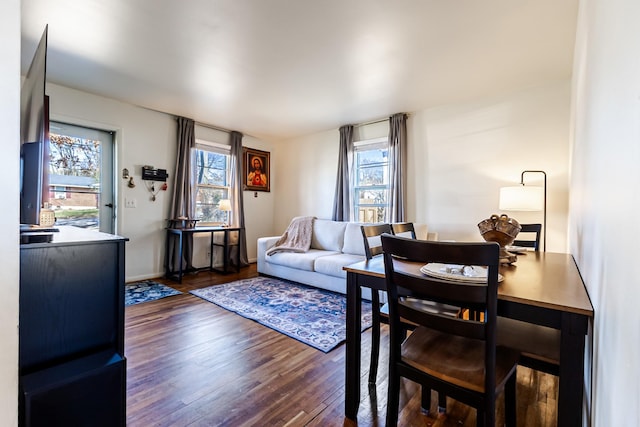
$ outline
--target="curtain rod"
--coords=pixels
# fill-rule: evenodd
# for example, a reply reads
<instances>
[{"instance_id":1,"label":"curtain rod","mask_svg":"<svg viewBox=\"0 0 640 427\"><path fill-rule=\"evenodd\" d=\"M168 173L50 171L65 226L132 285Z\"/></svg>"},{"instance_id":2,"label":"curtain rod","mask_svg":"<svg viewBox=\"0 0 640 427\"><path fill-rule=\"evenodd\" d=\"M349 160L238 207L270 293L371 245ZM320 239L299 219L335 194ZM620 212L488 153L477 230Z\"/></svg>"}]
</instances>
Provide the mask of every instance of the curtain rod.
<instances>
[{"instance_id":1,"label":"curtain rod","mask_svg":"<svg viewBox=\"0 0 640 427\"><path fill-rule=\"evenodd\" d=\"M363 126L375 124L383 122L387 122L391 116L389 116L389 117L381 119L378 119L367 122L356 124L355 123L354 127L361 127ZM408 113L403 113L408 117L406 118L410 117L410 114Z\"/></svg>"},{"instance_id":2,"label":"curtain rod","mask_svg":"<svg viewBox=\"0 0 640 427\"><path fill-rule=\"evenodd\" d=\"M199 126L207 128L224 132L229 133L232 131L221 127L216 126L195 121L194 124Z\"/></svg>"},{"instance_id":3,"label":"curtain rod","mask_svg":"<svg viewBox=\"0 0 640 427\"><path fill-rule=\"evenodd\" d=\"M379 123L386 122L390 119L386 118L388 119L380 119L362 123L357 123L359 124L354 125L355 128L360 127L368 125L376 124Z\"/></svg>"}]
</instances>

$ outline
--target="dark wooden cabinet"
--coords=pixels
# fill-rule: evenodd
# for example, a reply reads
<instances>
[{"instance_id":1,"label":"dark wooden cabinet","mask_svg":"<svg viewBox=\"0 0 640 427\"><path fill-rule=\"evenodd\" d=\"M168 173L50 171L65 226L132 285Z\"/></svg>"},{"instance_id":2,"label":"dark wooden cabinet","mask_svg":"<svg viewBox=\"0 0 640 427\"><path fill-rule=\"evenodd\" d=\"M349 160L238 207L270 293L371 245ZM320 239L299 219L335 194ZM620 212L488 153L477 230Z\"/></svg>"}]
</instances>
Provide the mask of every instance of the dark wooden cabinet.
<instances>
[{"instance_id":1,"label":"dark wooden cabinet","mask_svg":"<svg viewBox=\"0 0 640 427\"><path fill-rule=\"evenodd\" d=\"M19 371L20 379L20 426L124 426L126 410L126 360L124 356L124 258L126 238L72 227L60 227L60 231L53 234L52 242L24 244L20 247Z\"/></svg>"}]
</instances>

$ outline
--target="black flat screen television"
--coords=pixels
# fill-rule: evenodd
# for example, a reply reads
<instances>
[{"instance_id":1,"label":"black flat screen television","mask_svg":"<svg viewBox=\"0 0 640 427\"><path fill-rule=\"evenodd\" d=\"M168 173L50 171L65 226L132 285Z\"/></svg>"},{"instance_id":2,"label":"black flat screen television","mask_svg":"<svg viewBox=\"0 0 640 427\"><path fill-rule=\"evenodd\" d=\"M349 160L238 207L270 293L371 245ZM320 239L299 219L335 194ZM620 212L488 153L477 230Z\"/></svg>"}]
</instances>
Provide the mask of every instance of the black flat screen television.
<instances>
[{"instance_id":1,"label":"black flat screen television","mask_svg":"<svg viewBox=\"0 0 640 427\"><path fill-rule=\"evenodd\" d=\"M21 88L21 107L20 190L20 220L21 230L40 224L40 210L45 200L45 190L48 194L49 113L48 98L45 93L46 77L47 37L48 27L46 27L38 45Z\"/></svg>"}]
</instances>

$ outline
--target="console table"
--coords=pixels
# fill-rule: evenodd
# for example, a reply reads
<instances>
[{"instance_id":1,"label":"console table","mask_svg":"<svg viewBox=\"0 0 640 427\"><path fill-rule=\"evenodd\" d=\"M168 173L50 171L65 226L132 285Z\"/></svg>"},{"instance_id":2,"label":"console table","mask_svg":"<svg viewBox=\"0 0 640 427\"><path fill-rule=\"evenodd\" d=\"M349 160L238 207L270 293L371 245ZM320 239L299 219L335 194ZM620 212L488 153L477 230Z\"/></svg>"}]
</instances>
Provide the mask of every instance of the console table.
<instances>
[{"instance_id":1,"label":"console table","mask_svg":"<svg viewBox=\"0 0 640 427\"><path fill-rule=\"evenodd\" d=\"M203 226L198 227L178 228L167 228L167 232L165 256L165 277L181 282L183 276L185 272L207 269L225 274L229 272L229 260L230 262L229 249L233 246L238 246L235 259L236 271L240 272L240 256L239 243L242 239L243 227ZM185 236L191 236L198 233L210 233L210 248L209 267L183 269L182 261L183 257ZM214 268L213 263L213 252L216 247L221 247L223 252L223 269L218 269ZM177 269L174 269L175 262L171 255L171 239L177 240L177 256L178 264ZM215 241L214 236L217 232L225 234L221 243ZM233 231L238 233L238 238L236 243L231 243L230 235Z\"/></svg>"}]
</instances>

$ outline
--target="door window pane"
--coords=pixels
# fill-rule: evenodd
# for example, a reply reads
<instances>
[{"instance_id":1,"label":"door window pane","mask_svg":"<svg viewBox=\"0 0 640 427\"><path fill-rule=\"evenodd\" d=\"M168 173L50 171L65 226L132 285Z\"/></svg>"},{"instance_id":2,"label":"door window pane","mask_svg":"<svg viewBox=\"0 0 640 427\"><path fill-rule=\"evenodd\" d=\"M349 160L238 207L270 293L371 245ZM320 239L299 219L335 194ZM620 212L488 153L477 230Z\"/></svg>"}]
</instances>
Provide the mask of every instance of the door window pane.
<instances>
[{"instance_id":1,"label":"door window pane","mask_svg":"<svg viewBox=\"0 0 640 427\"><path fill-rule=\"evenodd\" d=\"M73 126L52 123L50 134L49 190L48 201L49 206L55 210L56 225L70 225L86 228L99 229L99 212L102 165L101 157L102 142L97 139L71 135L63 131ZM110 133L104 132L110 139Z\"/></svg>"}]
</instances>

